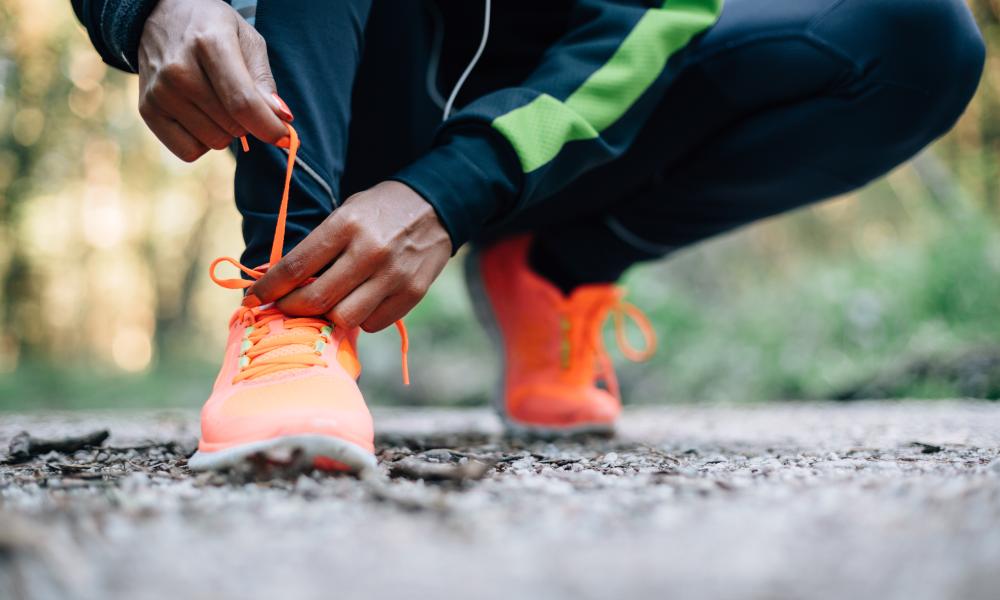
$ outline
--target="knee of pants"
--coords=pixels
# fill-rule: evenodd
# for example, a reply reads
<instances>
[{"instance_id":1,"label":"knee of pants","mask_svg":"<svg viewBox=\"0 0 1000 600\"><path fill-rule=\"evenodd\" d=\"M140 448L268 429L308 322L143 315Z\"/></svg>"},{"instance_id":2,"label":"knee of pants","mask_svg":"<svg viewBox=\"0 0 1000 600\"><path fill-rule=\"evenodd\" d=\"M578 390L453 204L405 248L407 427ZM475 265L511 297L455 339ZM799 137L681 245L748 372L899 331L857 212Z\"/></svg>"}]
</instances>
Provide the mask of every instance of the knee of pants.
<instances>
[{"instance_id":1,"label":"knee of pants","mask_svg":"<svg viewBox=\"0 0 1000 600\"><path fill-rule=\"evenodd\" d=\"M978 86L986 51L982 36L964 0L843 0L812 24L812 32L839 50L854 64L856 76L847 84L850 95L880 115L873 125L884 142L903 147L921 147L946 132L962 114Z\"/></svg>"},{"instance_id":2,"label":"knee of pants","mask_svg":"<svg viewBox=\"0 0 1000 600\"><path fill-rule=\"evenodd\" d=\"M985 58L985 43L965 0L846 0L816 27L839 40L839 44L863 72L860 84L893 87L900 91L899 99L907 89L911 98L895 108L899 123L928 141L946 132L964 111L978 86Z\"/></svg>"}]
</instances>

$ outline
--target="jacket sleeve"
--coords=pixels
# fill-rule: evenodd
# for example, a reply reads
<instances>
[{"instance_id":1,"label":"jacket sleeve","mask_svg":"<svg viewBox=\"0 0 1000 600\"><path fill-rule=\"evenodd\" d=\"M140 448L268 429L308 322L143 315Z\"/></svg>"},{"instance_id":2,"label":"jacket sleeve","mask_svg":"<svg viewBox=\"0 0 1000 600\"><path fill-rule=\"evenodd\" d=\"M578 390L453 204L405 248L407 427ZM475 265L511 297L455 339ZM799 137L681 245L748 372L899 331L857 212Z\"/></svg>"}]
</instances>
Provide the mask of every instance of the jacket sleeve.
<instances>
[{"instance_id":1,"label":"jacket sleeve","mask_svg":"<svg viewBox=\"0 0 1000 600\"><path fill-rule=\"evenodd\" d=\"M574 10L572 25L566 35L547 51L539 67L520 87L498 90L469 103L440 127L433 149L392 177L410 186L432 204L450 234L455 250L492 221L512 215L549 197L586 171L618 157L627 150L654 109L674 76L667 62L695 36L716 23L724 0L658 0L653 8L648 0L580 0Z\"/></svg>"},{"instance_id":2,"label":"jacket sleeve","mask_svg":"<svg viewBox=\"0 0 1000 600\"><path fill-rule=\"evenodd\" d=\"M114 67L129 72L136 72L138 65L138 46L146 19L157 4L157 0L71 0L74 12L87 31L93 45L105 62Z\"/></svg>"}]
</instances>

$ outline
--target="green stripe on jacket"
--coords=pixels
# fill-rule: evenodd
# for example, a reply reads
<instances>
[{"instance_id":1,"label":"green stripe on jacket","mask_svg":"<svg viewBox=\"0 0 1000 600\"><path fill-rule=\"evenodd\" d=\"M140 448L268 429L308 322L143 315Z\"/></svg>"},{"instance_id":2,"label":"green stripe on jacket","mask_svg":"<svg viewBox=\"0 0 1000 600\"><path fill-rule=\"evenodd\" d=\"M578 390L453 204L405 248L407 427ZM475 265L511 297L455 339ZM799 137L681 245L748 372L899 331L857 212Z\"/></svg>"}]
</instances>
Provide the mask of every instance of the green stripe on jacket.
<instances>
[{"instance_id":1,"label":"green stripe on jacket","mask_svg":"<svg viewBox=\"0 0 1000 600\"><path fill-rule=\"evenodd\" d=\"M510 141L518 156L524 173L529 173L547 164L557 156L565 144L572 141L593 139L621 118L662 73L670 57L685 46L696 35L714 24L721 12L723 0L668 0L662 8L647 10L608 61L596 71L564 101L543 93L527 104L494 119L491 125Z\"/></svg>"}]
</instances>

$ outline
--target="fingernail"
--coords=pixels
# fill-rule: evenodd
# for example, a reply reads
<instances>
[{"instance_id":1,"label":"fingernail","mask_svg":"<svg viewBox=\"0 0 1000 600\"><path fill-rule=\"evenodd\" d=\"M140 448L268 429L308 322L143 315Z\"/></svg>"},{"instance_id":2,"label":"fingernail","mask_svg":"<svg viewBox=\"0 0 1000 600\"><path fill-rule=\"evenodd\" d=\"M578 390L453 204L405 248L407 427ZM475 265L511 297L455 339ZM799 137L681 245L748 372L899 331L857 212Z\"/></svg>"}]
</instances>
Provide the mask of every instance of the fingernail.
<instances>
[{"instance_id":1,"label":"fingernail","mask_svg":"<svg viewBox=\"0 0 1000 600\"><path fill-rule=\"evenodd\" d=\"M272 93L273 98L275 99L278 104L279 111L281 112L281 115L285 120L290 122L294 120L294 118L286 103L276 93Z\"/></svg>"},{"instance_id":2,"label":"fingernail","mask_svg":"<svg viewBox=\"0 0 1000 600\"><path fill-rule=\"evenodd\" d=\"M261 305L260 301L254 294L250 293L243 297L242 305L248 308L254 308Z\"/></svg>"}]
</instances>

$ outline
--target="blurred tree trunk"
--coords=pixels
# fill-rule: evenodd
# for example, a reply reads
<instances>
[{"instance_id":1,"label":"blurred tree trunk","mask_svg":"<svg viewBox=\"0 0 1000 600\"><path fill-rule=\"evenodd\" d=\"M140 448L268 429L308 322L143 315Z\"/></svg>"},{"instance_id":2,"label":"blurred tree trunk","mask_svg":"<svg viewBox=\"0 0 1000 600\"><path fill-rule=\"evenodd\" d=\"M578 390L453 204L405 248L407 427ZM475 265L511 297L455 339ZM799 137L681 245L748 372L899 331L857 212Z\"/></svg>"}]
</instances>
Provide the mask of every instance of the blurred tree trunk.
<instances>
[{"instance_id":1,"label":"blurred tree trunk","mask_svg":"<svg viewBox=\"0 0 1000 600\"><path fill-rule=\"evenodd\" d=\"M8 122L0 126L0 149L6 150L5 154L12 159L14 177L7 187L0 190L3 197L0 203L0 221L8 254L7 263L0 281L0 329L8 338L16 357L30 359L42 353L41 327L32 328L32 300L38 298L36 280L32 276L31 264L19 241L20 212L33 187L34 178L30 175L35 171L40 153L36 145L24 146L14 139L13 124L18 107L17 103L12 102ZM15 62L12 68L6 69L5 98L18 98L21 85L20 76ZM8 14L4 13L0 25L0 30L5 36L13 25Z\"/></svg>"},{"instance_id":2,"label":"blurred tree trunk","mask_svg":"<svg viewBox=\"0 0 1000 600\"><path fill-rule=\"evenodd\" d=\"M157 360L169 360L173 358L174 352L181 344L181 338L191 333L190 329L193 315L193 293L198 280L203 274L201 261L211 221L211 206L207 206L198 219L185 247L181 280L176 292L177 297L169 301L165 301L168 295L161 284L156 287L155 338ZM151 248L146 260L154 265L156 259Z\"/></svg>"},{"instance_id":3,"label":"blurred tree trunk","mask_svg":"<svg viewBox=\"0 0 1000 600\"><path fill-rule=\"evenodd\" d=\"M1000 105L995 77L991 75L991 57L988 51L986 68L976 101L980 104L979 109L980 164L983 198L987 208L995 213L1000 212L997 200L1000 196L1000 173L998 173L998 157L1000 157ZM992 42L1000 32L1000 0L974 0L971 4L989 48L993 46Z\"/></svg>"},{"instance_id":4,"label":"blurred tree trunk","mask_svg":"<svg viewBox=\"0 0 1000 600\"><path fill-rule=\"evenodd\" d=\"M922 184L937 207L945 217L954 220L962 220L972 214L972 201L970 196L960 180L956 177L952 169L936 155L933 149L928 148L913 158L910 164Z\"/></svg>"}]
</instances>

